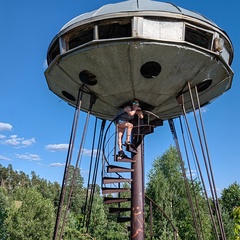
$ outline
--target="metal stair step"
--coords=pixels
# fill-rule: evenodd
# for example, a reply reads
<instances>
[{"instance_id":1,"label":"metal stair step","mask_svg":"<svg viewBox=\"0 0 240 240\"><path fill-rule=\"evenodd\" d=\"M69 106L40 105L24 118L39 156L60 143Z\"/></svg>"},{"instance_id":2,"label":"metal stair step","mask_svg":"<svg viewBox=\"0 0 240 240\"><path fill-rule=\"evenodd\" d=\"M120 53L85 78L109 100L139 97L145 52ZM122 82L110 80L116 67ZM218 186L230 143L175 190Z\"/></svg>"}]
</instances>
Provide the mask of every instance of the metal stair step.
<instances>
[{"instance_id":1,"label":"metal stair step","mask_svg":"<svg viewBox=\"0 0 240 240\"><path fill-rule=\"evenodd\" d=\"M131 217L121 216L122 217L117 217L117 222L120 223L131 221Z\"/></svg>"},{"instance_id":2,"label":"metal stair step","mask_svg":"<svg viewBox=\"0 0 240 240\"><path fill-rule=\"evenodd\" d=\"M127 202L131 201L131 198L116 198L110 197L112 198L108 197L104 197L104 204L111 204L118 203Z\"/></svg>"},{"instance_id":3,"label":"metal stair step","mask_svg":"<svg viewBox=\"0 0 240 240\"><path fill-rule=\"evenodd\" d=\"M109 213L115 213L126 212L131 211L131 208L118 208L110 207L109 209Z\"/></svg>"},{"instance_id":4,"label":"metal stair step","mask_svg":"<svg viewBox=\"0 0 240 240\"><path fill-rule=\"evenodd\" d=\"M154 126L152 125L142 125L138 128L139 129L132 134L135 135L144 135L142 136L153 133L154 131ZM159 122L158 124L160 124ZM162 124L162 121L161 122ZM156 123L157 125L157 122Z\"/></svg>"},{"instance_id":5,"label":"metal stair step","mask_svg":"<svg viewBox=\"0 0 240 240\"><path fill-rule=\"evenodd\" d=\"M107 171L108 173L117 172L133 172L134 170L130 168L128 168L112 165L108 165L107 167Z\"/></svg>"},{"instance_id":6,"label":"metal stair step","mask_svg":"<svg viewBox=\"0 0 240 240\"><path fill-rule=\"evenodd\" d=\"M127 202L131 201L131 198L119 198L115 197L117 198L113 197L104 197L104 202L103 200L104 204L113 204Z\"/></svg>"},{"instance_id":7,"label":"metal stair step","mask_svg":"<svg viewBox=\"0 0 240 240\"><path fill-rule=\"evenodd\" d=\"M154 132L154 127L149 125L150 126L146 126L141 129L140 133L141 135L145 135L150 134Z\"/></svg>"},{"instance_id":8,"label":"metal stair step","mask_svg":"<svg viewBox=\"0 0 240 240\"><path fill-rule=\"evenodd\" d=\"M163 126L163 120L159 119L155 119L151 120L149 124L155 127L159 126Z\"/></svg>"},{"instance_id":9,"label":"metal stair step","mask_svg":"<svg viewBox=\"0 0 240 240\"><path fill-rule=\"evenodd\" d=\"M132 182L132 179L126 178L118 178L108 177L104 177L102 181L104 185L105 184L117 183L128 182Z\"/></svg>"},{"instance_id":10,"label":"metal stair step","mask_svg":"<svg viewBox=\"0 0 240 240\"><path fill-rule=\"evenodd\" d=\"M130 145L126 145L126 151L134 153L137 153L137 151L134 145L132 144L128 144Z\"/></svg>"},{"instance_id":11,"label":"metal stair step","mask_svg":"<svg viewBox=\"0 0 240 240\"><path fill-rule=\"evenodd\" d=\"M117 193L125 192L129 192L132 190L129 188L111 188L103 187L102 190L102 194L106 194Z\"/></svg>"},{"instance_id":12,"label":"metal stair step","mask_svg":"<svg viewBox=\"0 0 240 240\"><path fill-rule=\"evenodd\" d=\"M116 155L115 160L117 162L128 162L132 163L136 162L136 161L130 158L118 158Z\"/></svg>"}]
</instances>

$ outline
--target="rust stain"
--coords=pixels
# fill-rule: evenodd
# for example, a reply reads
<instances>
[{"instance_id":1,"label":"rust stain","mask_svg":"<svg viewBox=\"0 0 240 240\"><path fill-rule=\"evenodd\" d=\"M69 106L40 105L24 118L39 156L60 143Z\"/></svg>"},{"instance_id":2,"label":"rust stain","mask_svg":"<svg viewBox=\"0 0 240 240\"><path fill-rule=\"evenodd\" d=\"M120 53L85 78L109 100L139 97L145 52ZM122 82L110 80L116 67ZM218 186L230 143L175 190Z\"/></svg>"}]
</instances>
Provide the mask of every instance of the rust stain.
<instances>
[{"instance_id":1,"label":"rust stain","mask_svg":"<svg viewBox=\"0 0 240 240\"><path fill-rule=\"evenodd\" d=\"M140 208L141 207L136 206L138 207L134 207L132 208L133 218L133 233L132 238L134 238L141 232L143 232L143 218L139 216L143 215L142 214L142 212Z\"/></svg>"}]
</instances>

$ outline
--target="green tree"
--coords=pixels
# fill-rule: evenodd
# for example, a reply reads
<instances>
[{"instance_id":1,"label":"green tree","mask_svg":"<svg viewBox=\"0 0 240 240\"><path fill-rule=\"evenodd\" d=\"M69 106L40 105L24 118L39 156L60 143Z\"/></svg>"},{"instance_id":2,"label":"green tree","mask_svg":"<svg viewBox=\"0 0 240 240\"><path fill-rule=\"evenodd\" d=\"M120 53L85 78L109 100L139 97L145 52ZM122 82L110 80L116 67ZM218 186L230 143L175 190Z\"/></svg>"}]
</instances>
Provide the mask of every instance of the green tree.
<instances>
[{"instance_id":1,"label":"green tree","mask_svg":"<svg viewBox=\"0 0 240 240\"><path fill-rule=\"evenodd\" d=\"M240 207L235 207L237 208L234 208L233 212L234 222L235 222L234 231L235 240L240 240Z\"/></svg>"},{"instance_id":2,"label":"green tree","mask_svg":"<svg viewBox=\"0 0 240 240\"><path fill-rule=\"evenodd\" d=\"M222 213L225 231L226 233L227 239L231 239L236 240L234 233L235 230L236 232L236 228L234 231L235 222L234 215L233 213L234 209L240 206L240 185L235 182L232 184L227 188L225 188L223 189L221 197L220 202L222 209Z\"/></svg>"},{"instance_id":3,"label":"green tree","mask_svg":"<svg viewBox=\"0 0 240 240\"><path fill-rule=\"evenodd\" d=\"M31 188L32 189L22 189L22 201L18 202L13 202L11 208L9 209L8 216L5 222L8 234L8 239L25 240L25 239L32 240L47 240L51 239L53 232L54 218L55 218L53 205L51 201L43 198L41 194L35 189Z\"/></svg>"},{"instance_id":4,"label":"green tree","mask_svg":"<svg viewBox=\"0 0 240 240\"><path fill-rule=\"evenodd\" d=\"M7 216L7 206L8 208L7 194L6 190L4 188L0 187L0 238L1 240L5 240L6 238L6 229L4 225L5 220Z\"/></svg>"},{"instance_id":5,"label":"green tree","mask_svg":"<svg viewBox=\"0 0 240 240\"><path fill-rule=\"evenodd\" d=\"M224 188L222 192L221 201L222 207L227 210L231 215L232 213L234 208L240 206L240 185L235 182L228 187L229 188Z\"/></svg>"},{"instance_id":6,"label":"green tree","mask_svg":"<svg viewBox=\"0 0 240 240\"><path fill-rule=\"evenodd\" d=\"M22 171L20 171L19 174L19 186L22 187L29 187L30 185L30 180L28 175L27 175Z\"/></svg>"},{"instance_id":7,"label":"green tree","mask_svg":"<svg viewBox=\"0 0 240 240\"><path fill-rule=\"evenodd\" d=\"M75 169L74 166L70 166L69 169L68 179L66 184L67 184L66 196L70 196L69 195L71 187L72 188L72 192L70 205L69 208L76 214L80 212L82 207L83 207L85 198L85 192L83 187L84 181L82 176L81 175L80 170L79 168ZM67 202L68 198L68 197L65 198L65 203Z\"/></svg>"},{"instance_id":8,"label":"green tree","mask_svg":"<svg viewBox=\"0 0 240 240\"><path fill-rule=\"evenodd\" d=\"M229 213L226 209L222 209L221 216L222 214L222 219L224 224L224 228L226 235L226 239L229 240L236 240L234 236L234 220L232 214L233 213L229 214Z\"/></svg>"},{"instance_id":9,"label":"green tree","mask_svg":"<svg viewBox=\"0 0 240 240\"><path fill-rule=\"evenodd\" d=\"M103 198L98 194L94 196L94 200L92 210L90 223L89 230L90 235L97 239L102 240L120 240L129 239L129 238L126 226L122 224L116 222L116 215L115 217L114 215L115 219L111 219L111 218L108 212L105 212L105 207L103 203Z\"/></svg>"},{"instance_id":10,"label":"green tree","mask_svg":"<svg viewBox=\"0 0 240 240\"><path fill-rule=\"evenodd\" d=\"M90 235L91 235L99 239L104 239L103 237L105 234L105 230L107 225L107 217L104 211L104 208L102 203L102 199L99 195L95 195L94 198L92 207L90 223L89 230ZM102 238L100 238L101 236L102 236ZM96 227L97 226L99 227Z\"/></svg>"},{"instance_id":11,"label":"green tree","mask_svg":"<svg viewBox=\"0 0 240 240\"><path fill-rule=\"evenodd\" d=\"M153 167L150 171L148 175L149 180L147 185L146 194L157 203L157 204L168 217L176 228L177 227L180 239L196 239L196 232L191 210L191 209L187 195L186 188L182 174L179 156L176 148L171 146L162 156L155 159L153 163ZM154 211L153 228L155 239L173 239L173 229L168 220L161 211ZM211 229L207 214L206 202L201 193L201 188L198 182L191 183L187 180L191 194L194 190L200 206L201 223L202 222L204 234L206 239L210 239ZM149 222L148 218L149 214L147 212L146 216L147 216L146 220Z\"/></svg>"}]
</instances>

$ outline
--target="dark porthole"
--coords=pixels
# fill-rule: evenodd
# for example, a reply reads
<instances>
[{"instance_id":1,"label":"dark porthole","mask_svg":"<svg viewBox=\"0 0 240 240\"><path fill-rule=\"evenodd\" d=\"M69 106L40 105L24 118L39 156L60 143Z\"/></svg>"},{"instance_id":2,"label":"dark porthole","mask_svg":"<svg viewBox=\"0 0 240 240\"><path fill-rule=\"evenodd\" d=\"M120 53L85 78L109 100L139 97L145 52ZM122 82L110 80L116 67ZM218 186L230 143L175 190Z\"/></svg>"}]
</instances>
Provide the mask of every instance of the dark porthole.
<instances>
[{"instance_id":1,"label":"dark porthole","mask_svg":"<svg viewBox=\"0 0 240 240\"><path fill-rule=\"evenodd\" d=\"M212 79L207 79L201 82L202 83L197 84L197 88L198 92L202 92L210 87L212 83Z\"/></svg>"},{"instance_id":2,"label":"dark porthole","mask_svg":"<svg viewBox=\"0 0 240 240\"><path fill-rule=\"evenodd\" d=\"M72 101L76 101L76 98L72 95L69 93L65 91L62 91L63 96Z\"/></svg>"},{"instance_id":3,"label":"dark porthole","mask_svg":"<svg viewBox=\"0 0 240 240\"><path fill-rule=\"evenodd\" d=\"M84 70L82 71L81 71L79 75L79 79L84 83L88 85L91 85L92 86L97 84L97 80L95 75L89 71L85 70Z\"/></svg>"},{"instance_id":4,"label":"dark porthole","mask_svg":"<svg viewBox=\"0 0 240 240\"><path fill-rule=\"evenodd\" d=\"M140 70L142 76L146 78L153 78L159 75L161 71L161 65L158 63L154 61L149 61L151 62L145 62L147 63L143 64Z\"/></svg>"}]
</instances>

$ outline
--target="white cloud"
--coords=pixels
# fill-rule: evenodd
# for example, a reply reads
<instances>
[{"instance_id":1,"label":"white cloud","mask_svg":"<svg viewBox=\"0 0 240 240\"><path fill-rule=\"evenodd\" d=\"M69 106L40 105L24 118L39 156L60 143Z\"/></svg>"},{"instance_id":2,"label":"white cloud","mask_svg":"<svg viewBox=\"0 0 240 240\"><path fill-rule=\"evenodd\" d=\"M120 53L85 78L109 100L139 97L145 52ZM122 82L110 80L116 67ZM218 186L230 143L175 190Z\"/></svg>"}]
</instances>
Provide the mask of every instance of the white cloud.
<instances>
[{"instance_id":1,"label":"white cloud","mask_svg":"<svg viewBox=\"0 0 240 240\"><path fill-rule=\"evenodd\" d=\"M206 107L208 106L203 106L205 107L201 107L201 114L203 114L207 112L208 111L210 110ZM195 116L193 111L192 111L187 114L191 117L194 117ZM196 109L196 112L195 112L198 117L199 115L199 109Z\"/></svg>"},{"instance_id":2,"label":"white cloud","mask_svg":"<svg viewBox=\"0 0 240 240\"><path fill-rule=\"evenodd\" d=\"M192 169L191 170L191 174L193 178L196 177L197 173L197 171ZM190 172L188 169L186 172L187 177L190 178Z\"/></svg>"},{"instance_id":3,"label":"white cloud","mask_svg":"<svg viewBox=\"0 0 240 240\"><path fill-rule=\"evenodd\" d=\"M206 113L209 109L205 106L203 107L201 107L201 111L202 113Z\"/></svg>"},{"instance_id":4,"label":"white cloud","mask_svg":"<svg viewBox=\"0 0 240 240\"><path fill-rule=\"evenodd\" d=\"M0 155L0 160L3 160L10 161L11 159L2 155Z\"/></svg>"},{"instance_id":5,"label":"white cloud","mask_svg":"<svg viewBox=\"0 0 240 240\"><path fill-rule=\"evenodd\" d=\"M43 64L43 68L46 69L47 69L48 66L47 59L45 59Z\"/></svg>"},{"instance_id":6,"label":"white cloud","mask_svg":"<svg viewBox=\"0 0 240 240\"><path fill-rule=\"evenodd\" d=\"M4 144L9 145L15 146L20 145L22 140L24 139L17 137L17 135L11 135L10 138L5 140L4 143Z\"/></svg>"},{"instance_id":7,"label":"white cloud","mask_svg":"<svg viewBox=\"0 0 240 240\"><path fill-rule=\"evenodd\" d=\"M6 136L1 134L0 135L0 139L2 139L6 138Z\"/></svg>"},{"instance_id":8,"label":"white cloud","mask_svg":"<svg viewBox=\"0 0 240 240\"><path fill-rule=\"evenodd\" d=\"M69 146L69 144L48 144L50 145L46 145L45 148L48 151L52 152L63 151L67 151ZM82 152L83 156L91 156L92 150L86 149L82 149ZM97 150L94 150L93 153L94 156L96 156Z\"/></svg>"},{"instance_id":9,"label":"white cloud","mask_svg":"<svg viewBox=\"0 0 240 240\"><path fill-rule=\"evenodd\" d=\"M87 149L83 149L82 152L83 152L83 156L91 156L92 152L92 150ZM93 149L93 156L95 157L97 153L97 152L96 148L94 151Z\"/></svg>"},{"instance_id":10,"label":"white cloud","mask_svg":"<svg viewBox=\"0 0 240 240\"><path fill-rule=\"evenodd\" d=\"M53 163L48 166L53 167L61 167L66 165L63 163Z\"/></svg>"},{"instance_id":11,"label":"white cloud","mask_svg":"<svg viewBox=\"0 0 240 240\"><path fill-rule=\"evenodd\" d=\"M45 148L47 150L52 152L59 151L64 151L68 150L68 148L69 144L48 144L50 145L46 145Z\"/></svg>"},{"instance_id":12,"label":"white cloud","mask_svg":"<svg viewBox=\"0 0 240 240\"><path fill-rule=\"evenodd\" d=\"M32 139L24 140L20 143L25 146L30 146L37 141L35 141L35 138L34 138L30 138Z\"/></svg>"},{"instance_id":13,"label":"white cloud","mask_svg":"<svg viewBox=\"0 0 240 240\"><path fill-rule=\"evenodd\" d=\"M23 159L33 161L38 161L42 159L38 156L40 155L27 153L25 154L16 154L16 157L20 159Z\"/></svg>"},{"instance_id":14,"label":"white cloud","mask_svg":"<svg viewBox=\"0 0 240 240\"><path fill-rule=\"evenodd\" d=\"M0 138L1 139L6 139L0 142L0 143L6 145L21 147L26 147L30 146L34 143L36 142L35 139L36 138L27 139L21 138L16 135L12 135L8 138L4 137Z\"/></svg>"},{"instance_id":15,"label":"white cloud","mask_svg":"<svg viewBox=\"0 0 240 240\"><path fill-rule=\"evenodd\" d=\"M12 125L7 123L0 122L0 131L11 131L12 129Z\"/></svg>"}]
</instances>

